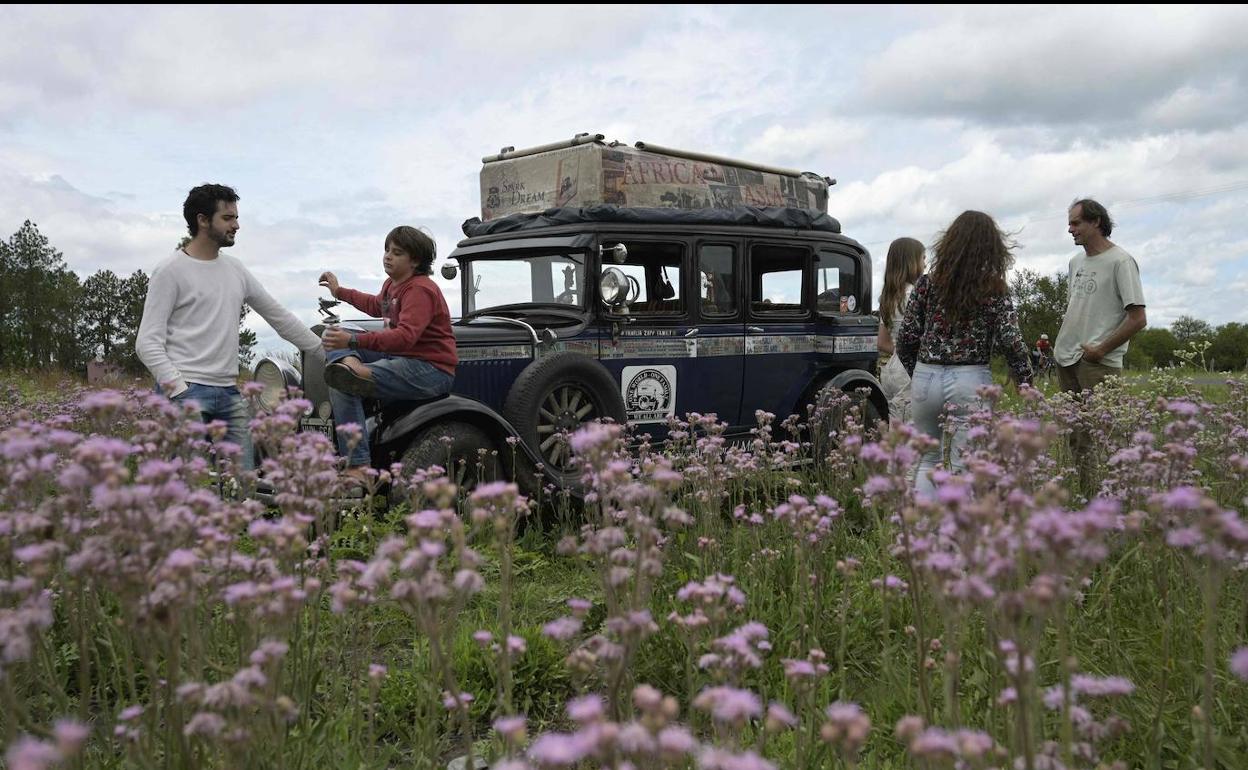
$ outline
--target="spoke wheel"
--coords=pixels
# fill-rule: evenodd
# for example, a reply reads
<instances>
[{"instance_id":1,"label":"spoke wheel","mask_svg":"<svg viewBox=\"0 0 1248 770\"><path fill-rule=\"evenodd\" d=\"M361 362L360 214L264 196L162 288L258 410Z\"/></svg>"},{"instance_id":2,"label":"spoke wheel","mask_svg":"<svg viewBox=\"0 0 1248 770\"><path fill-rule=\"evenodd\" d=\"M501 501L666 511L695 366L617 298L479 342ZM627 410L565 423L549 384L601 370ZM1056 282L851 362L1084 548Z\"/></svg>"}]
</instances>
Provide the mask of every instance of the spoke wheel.
<instances>
[{"instance_id":1,"label":"spoke wheel","mask_svg":"<svg viewBox=\"0 0 1248 770\"><path fill-rule=\"evenodd\" d=\"M571 450L567 437L574 432L585 422L597 419L600 415L591 393L584 387L575 383L565 383L557 386L547 395L539 409L536 431L540 441L539 450L545 460L551 467L561 471L566 470L571 460Z\"/></svg>"},{"instance_id":2,"label":"spoke wheel","mask_svg":"<svg viewBox=\"0 0 1248 770\"><path fill-rule=\"evenodd\" d=\"M559 487L580 489L580 470L575 462L568 437L588 422L608 418L620 423L626 419L619 383L598 361L578 352L561 351L540 357L527 367L515 381L504 405L503 413L534 456L531 460L542 463L545 477ZM540 488L540 483L534 479L523 487Z\"/></svg>"}]
</instances>

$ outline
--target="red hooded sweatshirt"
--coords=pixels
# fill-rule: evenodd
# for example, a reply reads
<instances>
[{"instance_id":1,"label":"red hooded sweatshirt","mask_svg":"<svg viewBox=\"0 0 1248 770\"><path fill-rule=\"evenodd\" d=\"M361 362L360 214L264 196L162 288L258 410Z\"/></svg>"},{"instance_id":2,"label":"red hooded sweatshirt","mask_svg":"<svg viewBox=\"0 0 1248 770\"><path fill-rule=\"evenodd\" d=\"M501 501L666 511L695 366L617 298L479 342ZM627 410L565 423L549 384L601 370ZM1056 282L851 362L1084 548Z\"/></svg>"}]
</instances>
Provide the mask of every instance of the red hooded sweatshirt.
<instances>
[{"instance_id":1,"label":"red hooded sweatshirt","mask_svg":"<svg viewBox=\"0 0 1248 770\"><path fill-rule=\"evenodd\" d=\"M357 347L398 356L419 358L454 376L457 363L456 344L451 327L449 309L440 288L426 275L416 275L400 283L387 279L378 295L374 296L352 289L340 288L337 297L371 316L384 319L386 328L378 332L358 333Z\"/></svg>"}]
</instances>

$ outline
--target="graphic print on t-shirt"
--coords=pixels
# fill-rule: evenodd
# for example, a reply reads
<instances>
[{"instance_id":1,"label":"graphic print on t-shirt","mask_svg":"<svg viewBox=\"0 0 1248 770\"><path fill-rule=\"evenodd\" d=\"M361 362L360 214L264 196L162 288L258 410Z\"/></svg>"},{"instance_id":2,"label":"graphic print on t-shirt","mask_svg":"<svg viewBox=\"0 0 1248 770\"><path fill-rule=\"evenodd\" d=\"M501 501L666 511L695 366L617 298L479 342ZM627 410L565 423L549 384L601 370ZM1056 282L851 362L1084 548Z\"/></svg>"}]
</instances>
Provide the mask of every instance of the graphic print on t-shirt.
<instances>
[{"instance_id":1,"label":"graphic print on t-shirt","mask_svg":"<svg viewBox=\"0 0 1248 770\"><path fill-rule=\"evenodd\" d=\"M1075 293L1081 296L1089 296L1095 293L1097 288L1097 271L1084 266L1077 271L1072 287Z\"/></svg>"}]
</instances>

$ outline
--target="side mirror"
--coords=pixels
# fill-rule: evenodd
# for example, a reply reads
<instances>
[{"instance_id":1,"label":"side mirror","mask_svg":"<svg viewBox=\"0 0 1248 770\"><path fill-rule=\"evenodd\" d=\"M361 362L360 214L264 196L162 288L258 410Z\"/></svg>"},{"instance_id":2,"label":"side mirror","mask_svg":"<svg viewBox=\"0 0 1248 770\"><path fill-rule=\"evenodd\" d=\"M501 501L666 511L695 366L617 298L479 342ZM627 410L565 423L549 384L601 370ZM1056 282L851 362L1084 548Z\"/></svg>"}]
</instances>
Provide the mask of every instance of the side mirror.
<instances>
[{"instance_id":1,"label":"side mirror","mask_svg":"<svg viewBox=\"0 0 1248 770\"><path fill-rule=\"evenodd\" d=\"M618 243L610 247L600 246L599 251L600 257L604 262L609 254L611 260L618 264L622 264L627 260L628 254L627 248L623 243Z\"/></svg>"},{"instance_id":2,"label":"side mirror","mask_svg":"<svg viewBox=\"0 0 1248 770\"><path fill-rule=\"evenodd\" d=\"M440 271L443 278L447 280L453 280L457 277L458 269L456 264L452 262L445 262L442 266Z\"/></svg>"},{"instance_id":3,"label":"side mirror","mask_svg":"<svg viewBox=\"0 0 1248 770\"><path fill-rule=\"evenodd\" d=\"M624 304L627 299L630 286L628 276L620 269L613 267L607 267L602 273L600 280L600 295L604 304L614 308Z\"/></svg>"}]
</instances>

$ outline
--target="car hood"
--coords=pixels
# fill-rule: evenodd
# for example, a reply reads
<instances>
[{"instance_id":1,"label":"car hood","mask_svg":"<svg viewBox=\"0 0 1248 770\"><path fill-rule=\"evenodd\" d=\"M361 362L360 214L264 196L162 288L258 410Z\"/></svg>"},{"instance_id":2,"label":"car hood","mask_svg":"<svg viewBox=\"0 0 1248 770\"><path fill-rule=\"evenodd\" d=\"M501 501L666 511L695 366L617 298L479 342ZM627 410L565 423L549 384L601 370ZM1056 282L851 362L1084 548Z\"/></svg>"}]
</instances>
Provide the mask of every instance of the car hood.
<instances>
[{"instance_id":1,"label":"car hood","mask_svg":"<svg viewBox=\"0 0 1248 770\"><path fill-rule=\"evenodd\" d=\"M518 326L480 322L471 325L456 323L452 328L458 345L506 344L519 343L532 343L532 335L525 329Z\"/></svg>"},{"instance_id":2,"label":"car hood","mask_svg":"<svg viewBox=\"0 0 1248 770\"><path fill-rule=\"evenodd\" d=\"M467 324L460 319L454 319L452 329L458 345L476 345L499 344L532 343L534 339L528 330L518 325L500 321L477 320ZM552 324L548 318L530 320L520 319L531 324L538 333L549 327L560 339L575 335L585 328L586 322L571 323L564 321L558 324ZM341 322L345 328L355 327L367 331L381 331L384 327L383 322L377 319L347 319ZM323 326L318 324L314 329L319 334Z\"/></svg>"}]
</instances>

